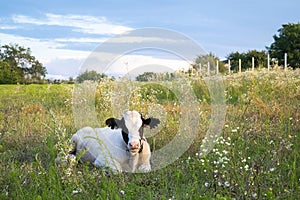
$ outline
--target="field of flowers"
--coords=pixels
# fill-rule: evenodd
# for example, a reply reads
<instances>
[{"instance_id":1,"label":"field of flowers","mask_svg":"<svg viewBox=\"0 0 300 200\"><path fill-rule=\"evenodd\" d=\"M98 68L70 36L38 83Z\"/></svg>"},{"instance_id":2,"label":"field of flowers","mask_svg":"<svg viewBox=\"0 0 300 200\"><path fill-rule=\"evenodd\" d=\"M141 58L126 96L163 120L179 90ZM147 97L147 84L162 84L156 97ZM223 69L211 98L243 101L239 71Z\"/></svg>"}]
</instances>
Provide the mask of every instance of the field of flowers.
<instances>
[{"instance_id":1,"label":"field of flowers","mask_svg":"<svg viewBox=\"0 0 300 200\"><path fill-rule=\"evenodd\" d=\"M126 173L113 175L91 165L79 163L75 160L70 160L68 165L57 166L55 162L58 153L64 158L70 147L69 139L79 125L74 122L74 104L73 93L74 85L0 85L0 199L298 199L300 194L300 70L279 70L247 72L223 76L226 102L226 115L224 125L217 138L213 138L213 148L205 150L206 143L212 140L206 134L208 129L212 112L211 104L212 100L206 85L201 77L188 77L199 107L199 122L196 135L189 149L180 157L170 165L152 172L143 174ZM159 132L153 135L148 131L148 138L152 151L162 148L172 140L180 128L182 108L179 97L172 91L154 82L150 82L134 90L126 99L130 108L138 110L147 116L156 114L163 117ZM112 111L122 107L122 100L111 101L116 92L114 88L115 82L107 79L97 84L94 102L99 127L104 125L104 120L113 115Z\"/></svg>"}]
</instances>

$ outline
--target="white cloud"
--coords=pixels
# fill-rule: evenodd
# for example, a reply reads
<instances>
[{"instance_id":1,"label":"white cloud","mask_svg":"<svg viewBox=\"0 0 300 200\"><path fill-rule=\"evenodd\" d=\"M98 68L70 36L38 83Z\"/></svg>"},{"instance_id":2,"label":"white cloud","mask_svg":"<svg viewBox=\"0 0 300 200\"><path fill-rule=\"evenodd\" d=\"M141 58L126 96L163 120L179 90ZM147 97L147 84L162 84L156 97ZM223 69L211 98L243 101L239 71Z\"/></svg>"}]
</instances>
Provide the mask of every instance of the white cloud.
<instances>
[{"instance_id":1,"label":"white cloud","mask_svg":"<svg viewBox=\"0 0 300 200\"><path fill-rule=\"evenodd\" d=\"M124 36L120 37L110 38L108 42L113 43L136 43L153 42L163 42L174 43L178 42L178 41L171 39L169 39L165 37L156 37L138 36Z\"/></svg>"},{"instance_id":2,"label":"white cloud","mask_svg":"<svg viewBox=\"0 0 300 200\"><path fill-rule=\"evenodd\" d=\"M86 58L89 54L91 52L66 49L61 49L65 46L62 44L54 41L48 40L44 40L27 37L25 37L14 35L2 33L0 33L1 43L6 44L15 43L25 47L29 47L31 50L33 55L37 57L40 61L44 62L48 62L53 59L62 58L60 59L77 58L81 58L79 59Z\"/></svg>"},{"instance_id":3,"label":"white cloud","mask_svg":"<svg viewBox=\"0 0 300 200\"><path fill-rule=\"evenodd\" d=\"M59 42L75 43L99 43L97 44L105 42L108 39L104 38L57 38L55 39L54 40L54 41Z\"/></svg>"},{"instance_id":4,"label":"white cloud","mask_svg":"<svg viewBox=\"0 0 300 200\"><path fill-rule=\"evenodd\" d=\"M164 57L158 57L155 55L144 55L140 54L140 55L127 54L116 58L115 60L109 60L112 61L109 65L104 67L99 64L104 57L98 57L98 59L91 59L89 63L89 57L83 65L82 71L89 70L95 70L102 73L121 76L125 76L124 75L133 77L144 72L161 72L159 73L168 72L173 72L179 69L187 69L191 66L189 61L183 60L176 56L172 54L170 58ZM113 56L111 54L111 59Z\"/></svg>"},{"instance_id":5,"label":"white cloud","mask_svg":"<svg viewBox=\"0 0 300 200\"><path fill-rule=\"evenodd\" d=\"M74 31L92 34L102 34L100 35L109 34L120 34L124 32L132 30L131 28L126 26L118 25L109 21L104 17L98 17L83 15L63 15L47 13L43 19L39 18L35 18L23 15L14 15L12 18L14 23L24 23L37 25L60 26L68 27L72 27Z\"/></svg>"},{"instance_id":6,"label":"white cloud","mask_svg":"<svg viewBox=\"0 0 300 200\"><path fill-rule=\"evenodd\" d=\"M20 26L6 25L0 25L0 30L9 30L18 29L19 27Z\"/></svg>"}]
</instances>

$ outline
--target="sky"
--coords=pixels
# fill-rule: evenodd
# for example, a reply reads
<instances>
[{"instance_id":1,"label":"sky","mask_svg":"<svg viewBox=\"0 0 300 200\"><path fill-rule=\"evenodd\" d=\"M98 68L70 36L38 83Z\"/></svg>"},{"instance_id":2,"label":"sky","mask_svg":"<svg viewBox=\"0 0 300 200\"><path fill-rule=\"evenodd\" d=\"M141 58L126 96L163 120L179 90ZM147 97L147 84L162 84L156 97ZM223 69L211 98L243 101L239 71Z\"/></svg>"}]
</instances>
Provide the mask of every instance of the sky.
<instances>
[{"instance_id":1,"label":"sky","mask_svg":"<svg viewBox=\"0 0 300 200\"><path fill-rule=\"evenodd\" d=\"M172 65L174 68L187 67L192 60L183 59L180 54L188 50L190 46L194 51L190 52L189 56L194 57L203 53L197 53L198 47L193 46L194 42L206 52L211 52L222 60L232 52L246 52L250 50L265 50L273 41L273 37L284 23L298 23L300 19L299 9L300 5L300 0L229 0L225 1L219 0L211 0L207 1L195 0L176 1L172 0L89 0L85 1L73 0L10 0L1 2L0 9L0 45L11 44L17 44L31 49L32 54L47 68L47 78L64 78L75 77L90 65L111 65L111 69L101 68L102 72L116 73L134 66ZM150 46L163 47L162 51L148 51L141 48ZM96 51L101 54L97 59L93 60ZM134 48L139 48L139 51L134 51ZM119 65L118 69L113 65ZM175 41L177 46L172 45Z\"/></svg>"}]
</instances>

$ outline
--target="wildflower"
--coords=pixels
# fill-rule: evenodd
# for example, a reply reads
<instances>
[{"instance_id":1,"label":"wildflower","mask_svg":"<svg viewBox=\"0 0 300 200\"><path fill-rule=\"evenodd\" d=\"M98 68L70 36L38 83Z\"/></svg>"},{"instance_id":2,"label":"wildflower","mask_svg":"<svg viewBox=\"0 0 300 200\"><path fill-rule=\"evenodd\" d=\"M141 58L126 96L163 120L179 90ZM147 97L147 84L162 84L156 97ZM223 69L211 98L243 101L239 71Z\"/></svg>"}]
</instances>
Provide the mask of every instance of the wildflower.
<instances>
[{"instance_id":1,"label":"wildflower","mask_svg":"<svg viewBox=\"0 0 300 200\"><path fill-rule=\"evenodd\" d=\"M221 152L224 153L226 156L228 153L228 151L224 150Z\"/></svg>"},{"instance_id":2,"label":"wildflower","mask_svg":"<svg viewBox=\"0 0 300 200\"><path fill-rule=\"evenodd\" d=\"M72 194L77 194L82 192L82 189L80 188L76 189L78 190L74 190L73 189Z\"/></svg>"},{"instance_id":3,"label":"wildflower","mask_svg":"<svg viewBox=\"0 0 300 200\"><path fill-rule=\"evenodd\" d=\"M287 150L292 150L292 148L293 144L288 144L286 147Z\"/></svg>"},{"instance_id":4,"label":"wildflower","mask_svg":"<svg viewBox=\"0 0 300 200\"><path fill-rule=\"evenodd\" d=\"M253 193L252 196L252 197L256 199L257 197L257 193Z\"/></svg>"},{"instance_id":5,"label":"wildflower","mask_svg":"<svg viewBox=\"0 0 300 200\"><path fill-rule=\"evenodd\" d=\"M125 191L124 190L120 190L120 192L123 196L125 193Z\"/></svg>"},{"instance_id":6,"label":"wildflower","mask_svg":"<svg viewBox=\"0 0 300 200\"><path fill-rule=\"evenodd\" d=\"M289 191L290 190L284 189L284 192L288 193Z\"/></svg>"},{"instance_id":7,"label":"wildflower","mask_svg":"<svg viewBox=\"0 0 300 200\"><path fill-rule=\"evenodd\" d=\"M230 183L227 181L225 181L224 184L227 188L228 187L230 186Z\"/></svg>"},{"instance_id":8,"label":"wildflower","mask_svg":"<svg viewBox=\"0 0 300 200\"><path fill-rule=\"evenodd\" d=\"M207 187L209 186L209 183L205 182L204 186L205 184L205 187Z\"/></svg>"},{"instance_id":9,"label":"wildflower","mask_svg":"<svg viewBox=\"0 0 300 200\"><path fill-rule=\"evenodd\" d=\"M244 168L246 171L249 169L249 165L245 165Z\"/></svg>"},{"instance_id":10,"label":"wildflower","mask_svg":"<svg viewBox=\"0 0 300 200\"><path fill-rule=\"evenodd\" d=\"M230 144L232 143L226 142L224 143L228 146L232 145Z\"/></svg>"}]
</instances>

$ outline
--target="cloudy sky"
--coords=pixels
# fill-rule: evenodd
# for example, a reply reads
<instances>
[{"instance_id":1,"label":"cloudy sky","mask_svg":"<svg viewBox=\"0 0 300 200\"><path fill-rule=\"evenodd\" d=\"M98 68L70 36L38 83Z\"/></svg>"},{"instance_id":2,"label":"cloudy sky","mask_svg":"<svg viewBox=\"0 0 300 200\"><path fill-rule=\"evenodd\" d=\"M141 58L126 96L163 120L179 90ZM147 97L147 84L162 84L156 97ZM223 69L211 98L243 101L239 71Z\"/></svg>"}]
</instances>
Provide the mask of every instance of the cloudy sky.
<instances>
[{"instance_id":1,"label":"cloudy sky","mask_svg":"<svg viewBox=\"0 0 300 200\"><path fill-rule=\"evenodd\" d=\"M10 0L1 2L0 11L0 45L15 43L31 49L33 54L47 69L49 78L66 78L77 75L84 66L91 61L91 53L97 51L111 56L104 56L106 60L115 58L113 62L125 68L134 65L141 65L150 66L151 64L164 65L168 63L175 67L183 67L186 63L177 56L169 56L174 48L178 50L180 45L187 47L185 41L184 45L177 41L177 47L165 46L169 53L160 53L156 55L149 51L132 52L116 60L116 54L125 53L120 50L131 50L127 48L119 48L123 44L140 43L139 49L148 45L150 40L155 47L158 42L171 44L172 39L168 40L169 33L162 31L165 36L156 35L158 29L174 31L178 34L179 39L189 39L194 41L207 52L211 52L220 58L225 58L229 53L237 51L244 52L252 49L263 50L273 42L272 37L284 23L298 23L300 19L299 9L300 5L300 0L289 0L285 1L279 0L232 0L222 1L212 0L208 1L190 0L181 1L165 0L89 0L85 1L71 0ZM101 45L107 43L115 45L110 45L110 49L114 48L119 50L106 52L101 52ZM133 30L142 29L146 27L153 27L157 29L145 29L150 30L146 40L143 36L146 32L138 33ZM157 40L158 36L163 40Z\"/></svg>"}]
</instances>

